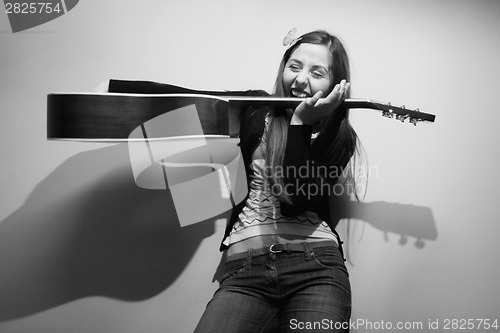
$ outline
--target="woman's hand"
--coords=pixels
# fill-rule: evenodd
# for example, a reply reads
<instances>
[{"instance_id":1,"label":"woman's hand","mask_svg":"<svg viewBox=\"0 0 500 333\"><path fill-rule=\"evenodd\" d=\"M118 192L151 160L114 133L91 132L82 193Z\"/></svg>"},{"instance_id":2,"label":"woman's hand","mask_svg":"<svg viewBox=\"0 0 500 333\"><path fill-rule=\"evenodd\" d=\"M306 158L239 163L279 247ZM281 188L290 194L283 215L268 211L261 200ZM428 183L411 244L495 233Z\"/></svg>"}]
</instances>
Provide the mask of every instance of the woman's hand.
<instances>
[{"instance_id":1,"label":"woman's hand","mask_svg":"<svg viewBox=\"0 0 500 333\"><path fill-rule=\"evenodd\" d=\"M346 98L350 87L350 83L347 83L346 80L342 80L339 84L336 85L327 97L321 98L324 92L320 91L313 96L304 100L302 103L297 106L290 122L291 125L299 125L306 124L311 126L323 118L331 114Z\"/></svg>"}]
</instances>

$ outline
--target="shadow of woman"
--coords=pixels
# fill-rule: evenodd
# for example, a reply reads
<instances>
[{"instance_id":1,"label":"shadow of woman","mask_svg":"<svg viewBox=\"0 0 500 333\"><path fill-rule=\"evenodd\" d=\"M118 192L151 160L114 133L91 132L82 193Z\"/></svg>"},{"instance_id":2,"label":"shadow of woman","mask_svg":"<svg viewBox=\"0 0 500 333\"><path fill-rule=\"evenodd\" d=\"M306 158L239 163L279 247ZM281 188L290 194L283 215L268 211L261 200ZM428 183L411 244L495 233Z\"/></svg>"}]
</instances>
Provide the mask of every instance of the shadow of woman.
<instances>
[{"instance_id":1,"label":"shadow of woman","mask_svg":"<svg viewBox=\"0 0 500 333\"><path fill-rule=\"evenodd\" d=\"M136 185L131 171L127 145L120 144L96 150L79 153L62 164L38 184L22 206L0 223L0 303L0 322L28 316L80 298L91 296L101 296L130 301L144 300L158 294L167 288L181 273L189 262L202 240L215 232L214 222L218 217L186 227L180 227L169 191L158 191L141 189Z\"/></svg>"}]
</instances>

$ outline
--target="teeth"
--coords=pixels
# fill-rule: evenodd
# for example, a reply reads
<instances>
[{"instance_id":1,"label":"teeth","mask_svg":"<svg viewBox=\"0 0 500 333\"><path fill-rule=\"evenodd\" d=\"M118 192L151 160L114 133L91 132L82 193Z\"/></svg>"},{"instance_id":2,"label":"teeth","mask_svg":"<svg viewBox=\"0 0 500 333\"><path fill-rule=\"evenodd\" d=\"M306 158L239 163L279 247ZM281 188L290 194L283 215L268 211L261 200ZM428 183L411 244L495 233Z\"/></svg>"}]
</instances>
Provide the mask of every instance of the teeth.
<instances>
[{"instance_id":1,"label":"teeth","mask_svg":"<svg viewBox=\"0 0 500 333\"><path fill-rule=\"evenodd\" d=\"M301 98L305 98L309 95L308 94L304 92L300 92L296 90L292 90L292 95L295 95L293 96Z\"/></svg>"}]
</instances>

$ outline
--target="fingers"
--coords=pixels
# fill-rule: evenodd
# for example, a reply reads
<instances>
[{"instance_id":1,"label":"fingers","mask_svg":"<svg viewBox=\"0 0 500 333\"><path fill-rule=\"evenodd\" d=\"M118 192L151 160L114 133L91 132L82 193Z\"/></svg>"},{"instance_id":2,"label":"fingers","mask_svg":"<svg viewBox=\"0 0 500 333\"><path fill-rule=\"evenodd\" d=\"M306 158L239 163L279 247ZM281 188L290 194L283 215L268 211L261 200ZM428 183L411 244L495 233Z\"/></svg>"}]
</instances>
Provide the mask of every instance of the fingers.
<instances>
[{"instance_id":1,"label":"fingers","mask_svg":"<svg viewBox=\"0 0 500 333\"><path fill-rule=\"evenodd\" d=\"M305 100L305 105L309 106L309 107L318 105L329 104L344 100L347 96L350 88L350 83L343 79L340 83L336 84L328 96L322 99L320 98L323 96L323 92L319 91L311 97Z\"/></svg>"},{"instance_id":2,"label":"fingers","mask_svg":"<svg viewBox=\"0 0 500 333\"><path fill-rule=\"evenodd\" d=\"M340 90L340 96L341 100L343 100L347 97L349 89L350 89L350 83L349 83L344 80L342 80Z\"/></svg>"},{"instance_id":3,"label":"fingers","mask_svg":"<svg viewBox=\"0 0 500 333\"><path fill-rule=\"evenodd\" d=\"M330 93L325 99L325 103L330 103L336 101L341 101L347 97L348 92L350 88L350 84L346 80L342 80L339 84L336 84Z\"/></svg>"},{"instance_id":4,"label":"fingers","mask_svg":"<svg viewBox=\"0 0 500 333\"><path fill-rule=\"evenodd\" d=\"M318 91L317 93L312 96L312 97L308 99L306 103L310 106L312 106L316 105L316 104L321 97L322 97L323 93L322 91Z\"/></svg>"},{"instance_id":5,"label":"fingers","mask_svg":"<svg viewBox=\"0 0 500 333\"><path fill-rule=\"evenodd\" d=\"M348 95L348 92L350 88L350 83L343 79L339 84L336 84L328 96L322 98L324 93L321 91L316 92L313 96L302 101L296 108L291 120L290 124L312 124L318 121L322 118L330 114L337 108Z\"/></svg>"}]
</instances>

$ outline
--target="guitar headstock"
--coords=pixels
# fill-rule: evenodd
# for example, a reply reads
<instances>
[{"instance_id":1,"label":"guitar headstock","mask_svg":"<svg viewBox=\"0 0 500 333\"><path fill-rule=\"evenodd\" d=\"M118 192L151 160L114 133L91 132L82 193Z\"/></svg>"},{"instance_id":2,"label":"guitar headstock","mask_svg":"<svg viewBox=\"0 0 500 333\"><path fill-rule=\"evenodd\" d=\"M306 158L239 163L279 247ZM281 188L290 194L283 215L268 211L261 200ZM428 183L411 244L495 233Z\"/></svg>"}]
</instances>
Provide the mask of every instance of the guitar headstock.
<instances>
[{"instance_id":1,"label":"guitar headstock","mask_svg":"<svg viewBox=\"0 0 500 333\"><path fill-rule=\"evenodd\" d=\"M421 112L418 108L414 110L405 108L405 105L399 106L394 106L390 103L387 104L370 100L354 99L347 99L345 102L349 108L364 108L373 109L377 110L382 111L382 116L395 119L404 122L408 119L408 122L415 125L420 122L426 121L431 122L435 122L435 115L427 113Z\"/></svg>"},{"instance_id":2,"label":"guitar headstock","mask_svg":"<svg viewBox=\"0 0 500 333\"><path fill-rule=\"evenodd\" d=\"M382 111L382 116L389 118L393 118L402 122L404 122L408 119L409 123L413 124L416 127L417 123L425 121L434 122L436 116L431 114L421 112L418 108L414 109L407 109L405 105L399 106L393 106L390 102L385 104L376 103L378 108Z\"/></svg>"}]
</instances>

